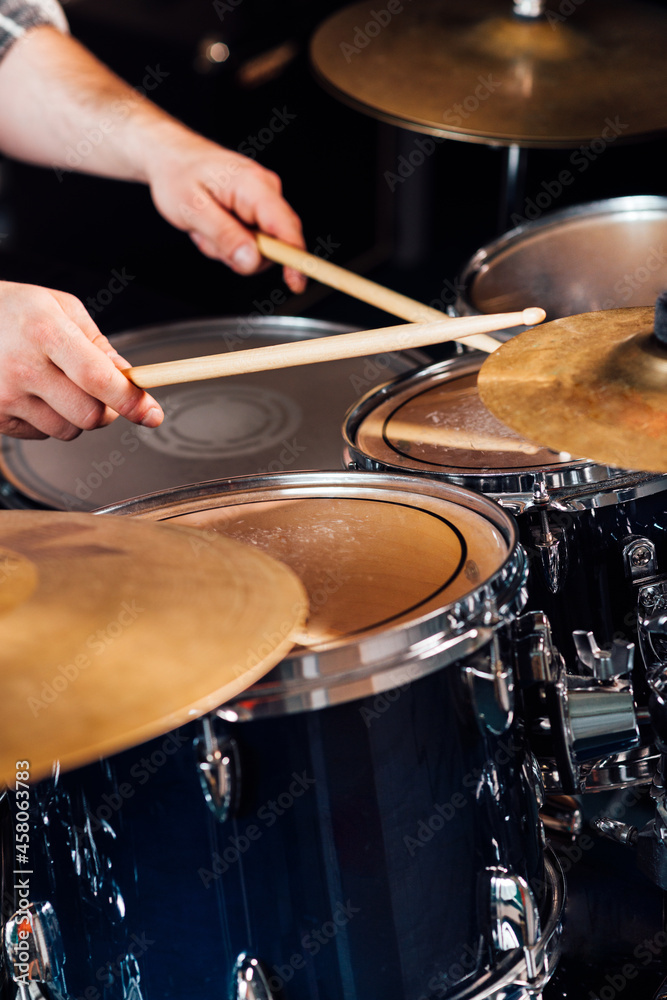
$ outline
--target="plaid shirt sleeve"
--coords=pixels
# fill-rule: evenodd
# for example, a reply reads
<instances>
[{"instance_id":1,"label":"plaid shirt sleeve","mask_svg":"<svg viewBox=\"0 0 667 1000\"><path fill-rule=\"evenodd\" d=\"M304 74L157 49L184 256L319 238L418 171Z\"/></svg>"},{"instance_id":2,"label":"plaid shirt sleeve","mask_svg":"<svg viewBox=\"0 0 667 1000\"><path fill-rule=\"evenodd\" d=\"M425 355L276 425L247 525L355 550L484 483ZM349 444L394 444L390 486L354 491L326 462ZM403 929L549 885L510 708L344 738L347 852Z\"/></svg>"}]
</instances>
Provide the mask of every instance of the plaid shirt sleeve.
<instances>
[{"instance_id":1,"label":"plaid shirt sleeve","mask_svg":"<svg viewBox=\"0 0 667 1000\"><path fill-rule=\"evenodd\" d=\"M55 27L64 32L68 32L68 24L62 8L56 0L0 0L0 61L17 39L21 38L27 30L35 26L47 24Z\"/></svg>"}]
</instances>

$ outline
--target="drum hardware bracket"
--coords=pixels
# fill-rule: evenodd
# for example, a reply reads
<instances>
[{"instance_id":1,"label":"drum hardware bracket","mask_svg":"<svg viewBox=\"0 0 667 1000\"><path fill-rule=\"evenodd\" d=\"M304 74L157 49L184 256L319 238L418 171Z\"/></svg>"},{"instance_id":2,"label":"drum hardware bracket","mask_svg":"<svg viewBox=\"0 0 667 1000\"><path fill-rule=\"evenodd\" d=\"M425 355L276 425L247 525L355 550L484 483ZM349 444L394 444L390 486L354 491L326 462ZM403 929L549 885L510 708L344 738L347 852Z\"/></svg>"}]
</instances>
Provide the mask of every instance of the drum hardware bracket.
<instances>
[{"instance_id":1,"label":"drum hardware bracket","mask_svg":"<svg viewBox=\"0 0 667 1000\"><path fill-rule=\"evenodd\" d=\"M631 674L633 668L634 654L634 644L626 641L615 639L609 651L601 649L596 642L594 635L591 631L575 630L572 634L578 659L584 668L587 674L600 681L611 681L622 676Z\"/></svg>"},{"instance_id":2,"label":"drum hardware bracket","mask_svg":"<svg viewBox=\"0 0 667 1000\"><path fill-rule=\"evenodd\" d=\"M16 984L18 1000L72 1000L65 986L62 966L64 962L63 944L59 925L54 909L49 902L32 903L16 912L7 922L4 929L4 941L5 963L12 981ZM30 932L26 938L26 922L30 923Z\"/></svg>"},{"instance_id":3,"label":"drum hardware bracket","mask_svg":"<svg viewBox=\"0 0 667 1000\"><path fill-rule=\"evenodd\" d=\"M540 526L531 529L533 540L532 545L539 558L539 563L543 578L549 591L554 595L560 592L568 572L569 560L567 544L567 537L562 528L549 526L547 509L540 509Z\"/></svg>"},{"instance_id":4,"label":"drum hardware bracket","mask_svg":"<svg viewBox=\"0 0 667 1000\"><path fill-rule=\"evenodd\" d=\"M475 716L483 736L485 729L495 735L502 735L512 724L514 717L514 678L512 664L508 667L504 662L501 654L498 632L494 630L488 648L489 657L474 655L463 667L462 674L467 686Z\"/></svg>"},{"instance_id":5,"label":"drum hardware bracket","mask_svg":"<svg viewBox=\"0 0 667 1000\"><path fill-rule=\"evenodd\" d=\"M497 951L510 951L521 948L526 964L526 976L531 981L535 980L542 970L544 956L540 954L541 927L539 913L535 898L526 880L501 867L485 869L489 880L490 929L494 946Z\"/></svg>"},{"instance_id":6,"label":"drum hardware bracket","mask_svg":"<svg viewBox=\"0 0 667 1000\"><path fill-rule=\"evenodd\" d=\"M587 762L637 746L639 736L630 677L633 662L634 644L617 640L611 652L600 650L591 633L580 632L574 639L582 653L581 666L592 673L590 677L567 672L564 659L553 643L548 618L541 611L521 615L514 624L516 665L531 745L542 766L548 791L576 794L585 789Z\"/></svg>"},{"instance_id":7,"label":"drum hardware bracket","mask_svg":"<svg viewBox=\"0 0 667 1000\"><path fill-rule=\"evenodd\" d=\"M232 972L229 995L229 1000L274 1000L274 994L270 988L268 979L258 959L243 951L238 956Z\"/></svg>"},{"instance_id":8,"label":"drum hardware bracket","mask_svg":"<svg viewBox=\"0 0 667 1000\"><path fill-rule=\"evenodd\" d=\"M540 816L545 827L550 833L574 839L582 833L583 827L583 814L577 799L568 795L552 795L547 797L545 802L540 811Z\"/></svg>"},{"instance_id":9,"label":"drum hardware bracket","mask_svg":"<svg viewBox=\"0 0 667 1000\"><path fill-rule=\"evenodd\" d=\"M655 884L662 890L667 889L667 809L666 794L661 773L662 767L655 779L651 794L656 803L656 815L640 830L631 825L619 822L607 817L600 817L594 821L594 825L601 835L619 844L634 848L637 852L637 867Z\"/></svg>"},{"instance_id":10,"label":"drum hardware bracket","mask_svg":"<svg viewBox=\"0 0 667 1000\"><path fill-rule=\"evenodd\" d=\"M637 535L631 535L623 539L623 557L626 574L633 584L648 584L650 580L657 580L657 562L655 545L650 539Z\"/></svg>"},{"instance_id":11,"label":"drum hardware bracket","mask_svg":"<svg viewBox=\"0 0 667 1000\"><path fill-rule=\"evenodd\" d=\"M199 735L192 741L197 761L198 774L206 803L218 822L223 823L236 814L239 804L241 779L240 756L236 740L222 732L217 731L220 725L216 714L210 714L198 720Z\"/></svg>"},{"instance_id":12,"label":"drum hardware bracket","mask_svg":"<svg viewBox=\"0 0 667 1000\"><path fill-rule=\"evenodd\" d=\"M514 1000L528 1000L541 997L544 989L556 970L561 950L562 921L565 904L565 879L557 857L547 846L544 859L544 881L547 891L547 907L542 911L541 932L531 948L532 954L527 962L523 949L513 947L512 951L502 953L497 967L451 996L451 1000L508 1000L509 995ZM502 867L486 869L479 877L480 906L489 914L489 882L481 878L485 874L501 879L507 877L513 882L515 876L511 875ZM537 968L537 976L531 979L527 971L531 966ZM513 888L507 884L509 892Z\"/></svg>"}]
</instances>

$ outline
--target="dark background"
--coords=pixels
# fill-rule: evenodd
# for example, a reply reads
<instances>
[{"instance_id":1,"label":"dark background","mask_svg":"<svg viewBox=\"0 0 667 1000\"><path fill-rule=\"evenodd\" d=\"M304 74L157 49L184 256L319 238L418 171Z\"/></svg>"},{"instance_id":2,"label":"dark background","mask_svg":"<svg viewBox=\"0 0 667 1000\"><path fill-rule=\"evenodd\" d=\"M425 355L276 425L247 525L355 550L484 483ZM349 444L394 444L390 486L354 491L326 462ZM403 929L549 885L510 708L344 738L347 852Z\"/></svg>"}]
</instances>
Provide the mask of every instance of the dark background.
<instances>
[{"instance_id":1,"label":"dark background","mask_svg":"<svg viewBox=\"0 0 667 1000\"><path fill-rule=\"evenodd\" d=\"M512 226L499 218L505 151L478 144L445 140L415 173L391 192L383 175L414 149L419 134L380 123L338 102L316 83L308 63L307 42L315 27L340 4L329 0L290 0L284 3L259 0L214 5L210 0L71 0L65 7L73 33L134 86L139 86L151 66L169 75L149 94L158 104L210 137L236 150L268 125L276 107L296 116L258 155L259 161L281 174L286 195L303 219L309 248L315 251L319 240L335 248L331 259L421 300L449 304L456 276L475 250ZM282 285L277 268L251 278L241 278L201 256L185 236L160 219L143 186L71 174L59 178L54 171L4 161L0 193L0 275L66 289L85 299L106 287L115 268L133 276L126 290L94 316L105 333L139 325L232 314L248 315L272 309L267 296ZM628 194L665 194L665 139L611 146L553 202L553 210L575 203ZM312 283L304 297L289 296L276 312L368 325L384 325L388 316ZM571 151L530 150L527 156L526 199L530 199L569 162ZM231 52L225 63L214 65L204 55L211 41L223 41ZM266 74L267 57L287 47L287 56L272 76Z\"/></svg>"}]
</instances>

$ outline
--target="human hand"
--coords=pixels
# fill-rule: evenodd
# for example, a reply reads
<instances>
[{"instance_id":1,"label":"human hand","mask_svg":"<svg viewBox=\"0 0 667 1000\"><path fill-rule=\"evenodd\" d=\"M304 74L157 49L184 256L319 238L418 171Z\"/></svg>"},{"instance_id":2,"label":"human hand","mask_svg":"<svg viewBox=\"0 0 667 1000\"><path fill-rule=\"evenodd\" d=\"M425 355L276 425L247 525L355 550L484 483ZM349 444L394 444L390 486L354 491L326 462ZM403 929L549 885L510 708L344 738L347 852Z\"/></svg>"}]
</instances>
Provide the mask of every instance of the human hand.
<instances>
[{"instance_id":1,"label":"human hand","mask_svg":"<svg viewBox=\"0 0 667 1000\"><path fill-rule=\"evenodd\" d=\"M239 274L250 274L268 266L258 251L252 232L254 228L305 250L305 246L300 219L283 197L280 178L248 157L217 145L176 123L161 123L162 138L146 145L149 151L145 172L157 210L174 226L187 232L200 251L209 257L220 260ZM288 287L296 294L306 288L306 278L293 268L284 268L284 276Z\"/></svg>"},{"instance_id":2,"label":"human hand","mask_svg":"<svg viewBox=\"0 0 667 1000\"><path fill-rule=\"evenodd\" d=\"M118 369L129 367L101 333L81 302L71 294L38 286L0 281L0 433L19 438L43 439L50 436L69 441L81 433L108 424L119 415L148 427L157 426L163 419L162 410L153 398L130 382Z\"/></svg>"}]
</instances>

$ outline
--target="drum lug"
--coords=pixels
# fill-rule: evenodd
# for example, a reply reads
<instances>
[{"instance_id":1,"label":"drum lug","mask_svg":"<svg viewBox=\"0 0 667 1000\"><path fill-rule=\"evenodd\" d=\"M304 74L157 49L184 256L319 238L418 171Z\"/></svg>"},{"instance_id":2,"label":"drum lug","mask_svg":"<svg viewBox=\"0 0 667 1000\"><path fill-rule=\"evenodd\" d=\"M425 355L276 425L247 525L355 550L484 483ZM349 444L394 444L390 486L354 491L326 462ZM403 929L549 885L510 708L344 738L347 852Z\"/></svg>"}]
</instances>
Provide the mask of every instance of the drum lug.
<instances>
[{"instance_id":1,"label":"drum lug","mask_svg":"<svg viewBox=\"0 0 667 1000\"><path fill-rule=\"evenodd\" d=\"M245 952L241 952L238 957L234 966L230 988L229 1000L274 1000L274 994L270 988L268 979L258 959L251 956Z\"/></svg>"},{"instance_id":2,"label":"drum lug","mask_svg":"<svg viewBox=\"0 0 667 1000\"><path fill-rule=\"evenodd\" d=\"M645 537L636 535L629 535L623 541L623 557L626 574L632 583L647 582L651 579L655 579L657 572L657 562L655 545L651 540Z\"/></svg>"},{"instance_id":3,"label":"drum lug","mask_svg":"<svg viewBox=\"0 0 667 1000\"><path fill-rule=\"evenodd\" d=\"M497 631L493 633L489 644L480 654L472 656L463 667L463 678L467 685L476 719L483 736L485 729L495 735L501 735L511 726L514 716L514 681L513 666L504 662L501 654Z\"/></svg>"},{"instance_id":4,"label":"drum lug","mask_svg":"<svg viewBox=\"0 0 667 1000\"><path fill-rule=\"evenodd\" d=\"M198 774L206 803L218 822L223 823L236 815L240 798L240 757L236 740L222 732L215 732L220 725L217 715L205 716L198 720L199 735L192 741L197 759Z\"/></svg>"},{"instance_id":5,"label":"drum lug","mask_svg":"<svg viewBox=\"0 0 667 1000\"><path fill-rule=\"evenodd\" d=\"M532 546L541 570L542 577L550 593L555 594L560 593L566 578L569 566L569 560L567 544L567 537L562 528L549 525L548 512L543 506L539 511L540 525L530 529L533 539Z\"/></svg>"},{"instance_id":6,"label":"drum lug","mask_svg":"<svg viewBox=\"0 0 667 1000\"><path fill-rule=\"evenodd\" d=\"M533 894L525 879L499 867L486 869L490 882L489 891L491 936L496 950L502 952L522 949L525 958L527 978L534 981L542 971L543 959L540 946L541 932L538 907Z\"/></svg>"},{"instance_id":7,"label":"drum lug","mask_svg":"<svg viewBox=\"0 0 667 1000\"><path fill-rule=\"evenodd\" d=\"M7 922L4 929L4 944L6 964L10 978L18 987L18 997L22 1000L70 1000L65 986L62 968L64 961L63 945L59 924L54 910L49 902L32 903L16 912Z\"/></svg>"}]
</instances>

